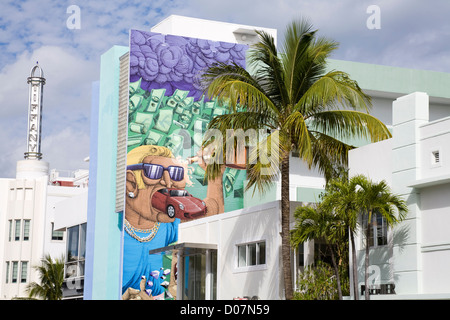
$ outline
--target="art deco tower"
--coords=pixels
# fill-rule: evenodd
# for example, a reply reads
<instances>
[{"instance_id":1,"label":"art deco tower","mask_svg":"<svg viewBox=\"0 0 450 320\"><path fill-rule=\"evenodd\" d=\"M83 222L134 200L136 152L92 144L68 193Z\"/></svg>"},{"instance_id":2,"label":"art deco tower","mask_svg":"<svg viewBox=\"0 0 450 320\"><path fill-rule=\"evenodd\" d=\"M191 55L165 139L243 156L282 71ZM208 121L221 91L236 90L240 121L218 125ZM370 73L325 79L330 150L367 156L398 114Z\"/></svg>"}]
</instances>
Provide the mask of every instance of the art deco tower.
<instances>
[{"instance_id":1,"label":"art deco tower","mask_svg":"<svg viewBox=\"0 0 450 320\"><path fill-rule=\"evenodd\" d=\"M46 81L43 71L37 62L36 64L31 70L30 75L27 79L27 83L29 84L29 105L28 116L27 139L27 151L24 156L25 160L17 161L16 179L31 179L48 175L49 164L45 161L41 161L42 157L41 148L41 123L42 117L43 87Z\"/></svg>"},{"instance_id":2,"label":"art deco tower","mask_svg":"<svg viewBox=\"0 0 450 320\"><path fill-rule=\"evenodd\" d=\"M35 159L39 160L43 157L40 149L41 145L41 128L42 112L43 92L43 88L46 78L45 80L43 72L38 63L32 68L30 76L27 80L29 86L29 106L28 117L27 140L27 151L25 154L25 159Z\"/></svg>"}]
</instances>

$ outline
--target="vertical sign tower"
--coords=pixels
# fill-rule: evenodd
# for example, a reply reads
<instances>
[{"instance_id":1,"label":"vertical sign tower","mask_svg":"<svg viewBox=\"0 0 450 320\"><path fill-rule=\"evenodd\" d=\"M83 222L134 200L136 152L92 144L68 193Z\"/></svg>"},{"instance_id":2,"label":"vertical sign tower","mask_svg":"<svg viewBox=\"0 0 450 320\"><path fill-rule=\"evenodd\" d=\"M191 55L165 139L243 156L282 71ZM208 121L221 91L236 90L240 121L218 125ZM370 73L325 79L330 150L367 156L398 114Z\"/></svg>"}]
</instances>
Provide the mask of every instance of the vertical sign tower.
<instances>
[{"instance_id":1,"label":"vertical sign tower","mask_svg":"<svg viewBox=\"0 0 450 320\"><path fill-rule=\"evenodd\" d=\"M45 83L45 80L43 72L37 62L36 65L32 68L30 76L27 80L29 87L29 112L28 117L27 140L27 151L25 154L25 159L35 160L39 160L42 158L41 147L41 129L43 93L43 87Z\"/></svg>"}]
</instances>

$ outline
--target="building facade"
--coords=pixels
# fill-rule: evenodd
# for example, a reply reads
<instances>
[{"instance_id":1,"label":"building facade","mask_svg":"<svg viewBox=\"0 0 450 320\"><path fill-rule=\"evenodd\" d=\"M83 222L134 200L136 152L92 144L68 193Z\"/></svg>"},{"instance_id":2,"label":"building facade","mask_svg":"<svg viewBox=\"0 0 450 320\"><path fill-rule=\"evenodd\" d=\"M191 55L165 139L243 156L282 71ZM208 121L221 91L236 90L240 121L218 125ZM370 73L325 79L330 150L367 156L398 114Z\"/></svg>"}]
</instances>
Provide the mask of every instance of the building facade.
<instances>
[{"instance_id":1,"label":"building facade","mask_svg":"<svg viewBox=\"0 0 450 320\"><path fill-rule=\"evenodd\" d=\"M448 140L450 136L450 116L430 121L431 112L429 95L423 92L417 92L397 98L394 102L392 110L393 126L393 138L379 143L368 145L350 152L349 163L351 175L363 173L375 181L385 180L396 194L401 195L407 202L409 212L405 220L393 229L387 230L381 220L373 234L381 234L382 238L372 242L369 259L371 276L370 283L374 299L450 299L450 278L447 271L450 262L449 235L447 228L450 224L448 217L450 210L449 194L450 190L450 167L447 158L450 152ZM356 252L359 258L359 284L364 281L363 263L364 255L363 240L360 236ZM395 290L395 295L382 294L381 287L388 284Z\"/></svg>"},{"instance_id":2,"label":"building facade","mask_svg":"<svg viewBox=\"0 0 450 320\"><path fill-rule=\"evenodd\" d=\"M28 82L30 86L30 101L28 119L27 151L24 159L17 162L15 179L0 179L0 260L2 265L0 269L0 299L11 299L28 297L27 286L33 282L40 283L39 274L34 268L40 266L43 258L48 255L53 259L62 259L65 263L65 275L71 286L72 279L80 275L71 273L69 252L74 238L69 230L69 241L66 242L66 228L74 226L81 221L79 217L86 216L87 206L88 170L80 170L69 174L55 170L49 171L49 163L42 160L42 155L40 147L41 115L43 98L42 94L45 79L41 68L37 64L32 70ZM70 296L82 297L82 290ZM82 274L85 266L80 262L81 267L77 268ZM84 256L77 255L78 260L84 260Z\"/></svg>"},{"instance_id":3,"label":"building facade","mask_svg":"<svg viewBox=\"0 0 450 320\"><path fill-rule=\"evenodd\" d=\"M192 74L175 70L179 66L172 60L161 61L159 54L170 53L169 57L177 56L184 61L183 66L196 66L176 55L178 52L215 53L214 59L223 59L246 50L244 46L255 40L254 27L175 16L171 16L148 31L130 31L130 47L115 46L101 56L100 81L93 84L90 169L91 176L88 202L85 287L84 299L121 299L124 294L124 267L129 250L127 245L129 231L139 229L127 227L126 207L131 205L140 188L130 189L135 181L129 179L127 168L130 151L146 145L164 146L175 155L187 156L181 151L189 149L188 157L194 156L191 147L196 145L196 129L204 128L209 118L224 111L219 106L196 95L185 83L191 81ZM284 299L281 277L279 218L280 182L275 183L272 189L263 195L244 190L246 185L245 172L235 168L227 168L222 181L224 205L224 213L181 223L177 226L178 238L176 243L165 242L147 249L152 254L167 253L161 263L164 270L178 255L178 265L184 272L179 273L177 299L229 299L243 297L258 297L264 299ZM372 99L372 114L384 122L394 134L398 124L392 114L393 104L399 97L418 91L427 92L429 97L428 120L434 121L450 115L450 95L446 89L450 84L450 75L436 72L389 67L329 59L329 68L347 72ZM290 193L293 211L296 205L317 202L325 184L323 177L316 170L309 170L300 159L293 157L291 162ZM313 241L293 250L294 279L299 271L314 260L314 250L321 244ZM208 184L202 184L201 170L195 166L191 172L192 184L184 187L196 197L208 200ZM194 61L207 65L209 56L196 55ZM363 150L368 141L351 141L352 144ZM388 160L380 157L373 157L383 163ZM170 297L170 290L166 290L164 298ZM351 162L351 172L358 171ZM193 143L185 147L187 138ZM276 36L276 29L267 31ZM154 289L146 286L147 293ZM353 151L354 160L358 151Z\"/></svg>"},{"instance_id":4,"label":"building facade","mask_svg":"<svg viewBox=\"0 0 450 320\"><path fill-rule=\"evenodd\" d=\"M54 178L56 171L52 171L53 177L48 174L48 163L40 160L23 160L18 162L16 179L0 179L1 196L0 227L3 232L0 241L0 259L2 263L0 274L2 280L0 286L1 299L23 298L28 296L26 289L27 285L32 282L39 282L38 274L34 267L40 265L43 258L48 254L54 259L63 259L66 263L67 253L66 228L75 225L75 221L63 218L71 213L73 217L85 216L87 205L87 187L88 171L79 171L69 177L62 178L72 186L56 186L62 177ZM68 279L71 276L66 273Z\"/></svg>"}]
</instances>

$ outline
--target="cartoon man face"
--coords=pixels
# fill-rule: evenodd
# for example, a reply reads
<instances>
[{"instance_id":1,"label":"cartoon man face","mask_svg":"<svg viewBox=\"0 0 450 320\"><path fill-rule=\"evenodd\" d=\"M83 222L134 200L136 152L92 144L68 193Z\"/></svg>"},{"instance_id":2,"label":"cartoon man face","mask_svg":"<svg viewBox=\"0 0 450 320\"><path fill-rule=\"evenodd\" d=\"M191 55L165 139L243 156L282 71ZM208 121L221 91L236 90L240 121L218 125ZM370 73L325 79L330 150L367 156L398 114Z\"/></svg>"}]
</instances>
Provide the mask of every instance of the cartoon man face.
<instances>
[{"instance_id":1,"label":"cartoon man face","mask_svg":"<svg viewBox=\"0 0 450 320\"><path fill-rule=\"evenodd\" d=\"M171 218L165 213L153 207L151 203L153 194L159 190L165 188L169 188L184 189L186 185L184 174L186 169L173 158L171 152L167 149L163 147L153 146L141 146L129 152L127 159L126 190L127 194L126 199L126 208L125 215L130 224L138 228L143 228L152 227L153 222L161 222L168 223L173 222L176 218Z\"/></svg>"}]
</instances>

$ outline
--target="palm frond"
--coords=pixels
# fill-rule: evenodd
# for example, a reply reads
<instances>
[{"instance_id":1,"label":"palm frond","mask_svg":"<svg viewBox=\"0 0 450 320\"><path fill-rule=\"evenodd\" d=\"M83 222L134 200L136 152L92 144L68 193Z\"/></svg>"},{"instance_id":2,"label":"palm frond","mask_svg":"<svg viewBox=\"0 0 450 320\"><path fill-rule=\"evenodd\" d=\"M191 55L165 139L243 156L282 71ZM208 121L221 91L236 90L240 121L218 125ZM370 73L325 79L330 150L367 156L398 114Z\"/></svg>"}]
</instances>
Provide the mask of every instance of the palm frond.
<instances>
[{"instance_id":1,"label":"palm frond","mask_svg":"<svg viewBox=\"0 0 450 320\"><path fill-rule=\"evenodd\" d=\"M282 60L285 77L285 86L287 89L289 98L290 98L288 103L292 105L295 104L295 100L296 93L301 86L301 83L305 80L312 65L309 60L305 58L311 45L314 41L314 37L316 32L312 30L312 26L307 19L295 21L288 25L285 34L283 49Z\"/></svg>"},{"instance_id":2,"label":"palm frond","mask_svg":"<svg viewBox=\"0 0 450 320\"><path fill-rule=\"evenodd\" d=\"M256 71L254 75L255 80L259 83L266 94L274 103L277 107L281 107L285 105L289 102L287 91L285 85L285 76L283 70L283 65L280 60L276 45L273 37L264 31L255 30L259 38L259 42L253 45L249 51L248 55L249 65Z\"/></svg>"},{"instance_id":3,"label":"palm frond","mask_svg":"<svg viewBox=\"0 0 450 320\"><path fill-rule=\"evenodd\" d=\"M211 98L217 99L228 108L230 112L236 112L244 109L249 111L272 114L276 116L279 112L272 100L268 97L259 83L243 68L237 65L228 65L219 63L205 71L202 77L202 84L206 89L207 96Z\"/></svg>"},{"instance_id":4,"label":"palm frond","mask_svg":"<svg viewBox=\"0 0 450 320\"><path fill-rule=\"evenodd\" d=\"M368 215L368 221L371 221L371 215L376 212L381 214L384 218L388 225L392 226L403 220L407 214L408 210L405 200L398 195L392 193L388 185L385 180L375 182L368 178L362 175L358 175L351 178L359 187L357 191L357 204L361 210L362 214Z\"/></svg>"},{"instance_id":5,"label":"palm frond","mask_svg":"<svg viewBox=\"0 0 450 320\"><path fill-rule=\"evenodd\" d=\"M265 113L250 111L242 111L238 112L216 116L209 122L207 128L210 129L217 129L226 134L226 129L235 129L233 130L242 129L244 130L251 129L270 128L275 129L277 124L276 122L277 120L272 117L270 113Z\"/></svg>"},{"instance_id":6,"label":"palm frond","mask_svg":"<svg viewBox=\"0 0 450 320\"><path fill-rule=\"evenodd\" d=\"M327 184L325 193L321 205L328 210L332 211L344 221L350 232L356 232L359 221L358 217L360 212L357 206L356 196L357 185L354 180L349 180L341 177L339 178L331 179Z\"/></svg>"},{"instance_id":7,"label":"palm frond","mask_svg":"<svg viewBox=\"0 0 450 320\"><path fill-rule=\"evenodd\" d=\"M315 113L311 118L312 127L316 130L339 139L351 139L355 138L370 139L371 142L375 142L390 138L392 136L385 124L375 117L367 113L353 110L331 110Z\"/></svg>"},{"instance_id":8,"label":"palm frond","mask_svg":"<svg viewBox=\"0 0 450 320\"><path fill-rule=\"evenodd\" d=\"M294 106L314 83L322 77L326 72L326 68L327 60L333 51L338 48L338 43L332 40L322 37L314 37L296 66L295 69L296 78L292 86L293 87L291 99L291 102Z\"/></svg>"},{"instance_id":9,"label":"palm frond","mask_svg":"<svg viewBox=\"0 0 450 320\"><path fill-rule=\"evenodd\" d=\"M253 194L258 190L263 195L270 185L272 185L274 181L277 181L280 175L280 165L284 156L290 152L286 151L287 138L278 130L272 130L271 133L264 137L259 137L258 145L250 150L248 159L247 170L247 177L248 183L246 187L246 191L254 187Z\"/></svg>"},{"instance_id":10,"label":"palm frond","mask_svg":"<svg viewBox=\"0 0 450 320\"><path fill-rule=\"evenodd\" d=\"M312 161L308 163L310 168L314 167L318 169L318 171L324 175L326 181L329 181L334 175L334 169L336 165L347 165L348 159L348 151L354 148L353 147L341 141L323 133L311 131L310 133L310 137L312 141Z\"/></svg>"},{"instance_id":11,"label":"palm frond","mask_svg":"<svg viewBox=\"0 0 450 320\"><path fill-rule=\"evenodd\" d=\"M27 290L30 298L37 297L41 298L45 300L60 300L62 297L62 286L64 278L64 256L54 261L47 253L42 261L40 265L34 266L32 267L38 271L39 279L40 283L32 282L27 285Z\"/></svg>"},{"instance_id":12,"label":"palm frond","mask_svg":"<svg viewBox=\"0 0 450 320\"><path fill-rule=\"evenodd\" d=\"M289 132L294 149L301 155L299 156L311 166L313 160L312 153L312 143L311 138L307 124L304 117L300 112L296 111L288 116L286 120L284 125L283 130Z\"/></svg>"},{"instance_id":13,"label":"palm frond","mask_svg":"<svg viewBox=\"0 0 450 320\"><path fill-rule=\"evenodd\" d=\"M327 210L322 204L313 204L315 205L301 206L297 207L294 213L294 215L296 222L295 226L291 233L291 243L296 246L308 240L319 239L324 239L329 243L335 243L343 240L346 234L346 226L340 218L331 211Z\"/></svg>"},{"instance_id":14,"label":"palm frond","mask_svg":"<svg viewBox=\"0 0 450 320\"><path fill-rule=\"evenodd\" d=\"M356 81L350 79L349 75L347 73L340 71L331 71L322 76L313 83L294 106L294 110L299 110L307 116L313 115L314 113L322 111L326 109L335 109L344 107L348 107L357 110L361 110L368 111L371 107L371 102L370 97L363 92Z\"/></svg>"}]
</instances>

